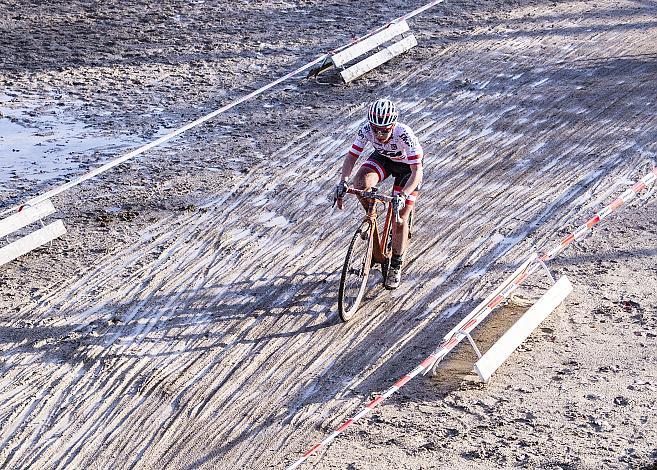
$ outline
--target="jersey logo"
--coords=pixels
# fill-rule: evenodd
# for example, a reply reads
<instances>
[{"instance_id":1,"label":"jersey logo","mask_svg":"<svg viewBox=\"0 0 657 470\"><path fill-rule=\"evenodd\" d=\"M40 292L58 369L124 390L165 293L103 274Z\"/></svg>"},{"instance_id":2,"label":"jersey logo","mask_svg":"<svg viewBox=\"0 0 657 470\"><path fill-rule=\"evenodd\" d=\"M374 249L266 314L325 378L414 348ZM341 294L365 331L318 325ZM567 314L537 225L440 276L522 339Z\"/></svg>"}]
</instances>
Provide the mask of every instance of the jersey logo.
<instances>
[{"instance_id":1,"label":"jersey logo","mask_svg":"<svg viewBox=\"0 0 657 470\"><path fill-rule=\"evenodd\" d=\"M380 153L385 156L391 158L398 158L402 156L402 153L398 151L397 152L385 150L379 150L379 154Z\"/></svg>"}]
</instances>

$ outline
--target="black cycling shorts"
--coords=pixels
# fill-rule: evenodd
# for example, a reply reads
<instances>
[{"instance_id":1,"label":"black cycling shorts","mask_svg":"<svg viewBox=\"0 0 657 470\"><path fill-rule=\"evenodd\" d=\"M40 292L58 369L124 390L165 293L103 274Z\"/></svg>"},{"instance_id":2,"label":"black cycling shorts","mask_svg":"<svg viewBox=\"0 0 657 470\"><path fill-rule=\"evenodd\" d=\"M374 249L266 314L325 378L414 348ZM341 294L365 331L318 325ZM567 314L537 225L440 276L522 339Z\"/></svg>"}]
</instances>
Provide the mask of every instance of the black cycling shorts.
<instances>
[{"instance_id":1,"label":"black cycling shorts","mask_svg":"<svg viewBox=\"0 0 657 470\"><path fill-rule=\"evenodd\" d=\"M411 174L411 166L408 164L399 162L395 162L375 151L369 156L368 160L363 163L363 167L371 168L373 170L377 173L381 181L385 180L388 176L392 175L394 178L394 187L400 191L406 185ZM414 192L416 193L420 188L418 187Z\"/></svg>"}]
</instances>

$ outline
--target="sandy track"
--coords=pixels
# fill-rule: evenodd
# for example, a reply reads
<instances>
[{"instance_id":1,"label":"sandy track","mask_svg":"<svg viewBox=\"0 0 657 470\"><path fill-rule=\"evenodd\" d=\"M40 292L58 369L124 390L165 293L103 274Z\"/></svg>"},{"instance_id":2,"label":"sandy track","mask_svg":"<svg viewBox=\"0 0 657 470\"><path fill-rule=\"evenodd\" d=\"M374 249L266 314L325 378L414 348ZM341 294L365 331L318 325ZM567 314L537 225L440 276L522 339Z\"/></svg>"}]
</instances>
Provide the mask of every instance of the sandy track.
<instances>
[{"instance_id":1,"label":"sandy track","mask_svg":"<svg viewBox=\"0 0 657 470\"><path fill-rule=\"evenodd\" d=\"M35 303L24 304L13 322L5 318L0 389L1 457L8 467L181 468L279 468L351 413L370 393L381 390L416 362L402 352L410 345L430 350L485 291L509 269L508 263L533 245L556 239L551 230L583 219L619 176L637 175L643 167L657 119L647 101L653 99L657 27L650 19L657 10L649 4L611 2L596 10L585 3L555 4L551 9L517 8L498 26L475 28L449 42L447 48L422 48L385 70L391 93L401 104L403 119L417 130L427 152L427 176L420 201L417 226L402 288L391 293L374 286L359 319L347 325L340 324L334 311L337 275L355 219L353 201L346 213L331 213L326 200L343 154L362 119L363 109L346 102L341 118L322 120L258 163L218 195L207 197L197 210L160 219L142 231L138 240L101 258L86 273L54 289ZM417 19L423 35L436 35L429 17ZM487 285L479 277L488 270ZM434 336L432 344L417 342Z\"/></svg>"}]
</instances>

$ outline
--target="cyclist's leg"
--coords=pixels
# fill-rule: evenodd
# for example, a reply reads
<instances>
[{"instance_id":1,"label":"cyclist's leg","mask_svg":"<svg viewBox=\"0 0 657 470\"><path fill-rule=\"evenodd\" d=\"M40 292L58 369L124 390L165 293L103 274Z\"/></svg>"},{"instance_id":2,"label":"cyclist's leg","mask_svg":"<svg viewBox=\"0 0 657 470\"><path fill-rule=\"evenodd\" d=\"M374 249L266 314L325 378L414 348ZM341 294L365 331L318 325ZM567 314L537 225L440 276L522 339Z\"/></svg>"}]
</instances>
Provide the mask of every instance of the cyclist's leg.
<instances>
[{"instance_id":1,"label":"cyclist's leg","mask_svg":"<svg viewBox=\"0 0 657 470\"><path fill-rule=\"evenodd\" d=\"M409 216L413 208L413 202L409 199L416 196L418 191L414 191L414 193L407 198L405 206L400 213L401 223L394 222L393 227L393 234L392 241L393 255L402 258L405 253L408 246Z\"/></svg>"},{"instance_id":2,"label":"cyclist's leg","mask_svg":"<svg viewBox=\"0 0 657 470\"><path fill-rule=\"evenodd\" d=\"M377 185L379 182L384 180L389 174L385 167L385 163L381 160L385 158L374 152L370 156L360 167L354 179L354 185L356 189L367 190ZM367 208L367 203L361 200L362 207Z\"/></svg>"},{"instance_id":3,"label":"cyclist's leg","mask_svg":"<svg viewBox=\"0 0 657 470\"><path fill-rule=\"evenodd\" d=\"M413 209L419 194L419 189L417 189L407 196L406 203L400 214L401 222L393 222L393 232L392 241L393 257L402 259L406 251L408 244L409 221L409 217ZM407 174L395 175L395 180L393 188L393 195L400 193L407 182L410 172Z\"/></svg>"},{"instance_id":4,"label":"cyclist's leg","mask_svg":"<svg viewBox=\"0 0 657 470\"><path fill-rule=\"evenodd\" d=\"M392 246L392 255L387 273L385 284L386 288L392 289L396 288L400 285L403 260L404 255L407 249L408 245L409 217L413 209L419 192L416 190L406 198L406 204L400 213L400 222L393 221ZM395 184L393 188L393 194L401 192L409 175L395 175Z\"/></svg>"}]
</instances>

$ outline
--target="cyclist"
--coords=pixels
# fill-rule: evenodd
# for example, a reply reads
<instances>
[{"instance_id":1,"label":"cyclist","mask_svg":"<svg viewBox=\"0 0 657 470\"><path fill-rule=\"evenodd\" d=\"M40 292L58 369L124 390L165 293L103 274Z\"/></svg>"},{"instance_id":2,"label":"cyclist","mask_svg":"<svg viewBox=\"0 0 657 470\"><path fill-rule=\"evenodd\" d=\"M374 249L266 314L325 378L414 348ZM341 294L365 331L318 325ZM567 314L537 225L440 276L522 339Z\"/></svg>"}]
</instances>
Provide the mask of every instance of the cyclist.
<instances>
[{"instance_id":1,"label":"cyclist","mask_svg":"<svg viewBox=\"0 0 657 470\"><path fill-rule=\"evenodd\" d=\"M392 258L384 284L386 288L393 289L399 287L404 254L407 248L409 215L418 196L418 192L423 176L422 158L423 150L413 131L408 125L398 122L398 112L394 103L387 99L379 99L369 106L366 123L359 129L356 139L347 154L343 163L340 179L335 191L338 208L342 209L344 196L349 178L356 163L368 142L372 144L374 150L360 167L353 182L355 188L368 190L391 175L394 177L393 190L394 202L400 210L401 222L393 223L392 248Z\"/></svg>"}]
</instances>

